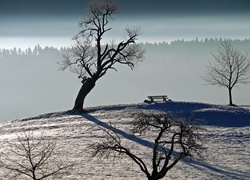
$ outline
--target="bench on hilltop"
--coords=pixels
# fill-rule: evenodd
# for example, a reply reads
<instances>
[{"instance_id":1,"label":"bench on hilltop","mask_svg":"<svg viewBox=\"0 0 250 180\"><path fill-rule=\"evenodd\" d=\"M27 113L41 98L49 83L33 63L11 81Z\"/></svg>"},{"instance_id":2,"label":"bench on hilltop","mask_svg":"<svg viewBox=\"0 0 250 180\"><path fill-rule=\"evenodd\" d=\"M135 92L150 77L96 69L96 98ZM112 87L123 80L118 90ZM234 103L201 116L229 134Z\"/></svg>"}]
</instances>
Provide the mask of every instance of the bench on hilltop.
<instances>
[{"instance_id":1,"label":"bench on hilltop","mask_svg":"<svg viewBox=\"0 0 250 180\"><path fill-rule=\"evenodd\" d=\"M148 97L152 103L153 102L156 100L159 100L166 101L170 99L166 96L168 95L158 95L156 96L148 96Z\"/></svg>"}]
</instances>

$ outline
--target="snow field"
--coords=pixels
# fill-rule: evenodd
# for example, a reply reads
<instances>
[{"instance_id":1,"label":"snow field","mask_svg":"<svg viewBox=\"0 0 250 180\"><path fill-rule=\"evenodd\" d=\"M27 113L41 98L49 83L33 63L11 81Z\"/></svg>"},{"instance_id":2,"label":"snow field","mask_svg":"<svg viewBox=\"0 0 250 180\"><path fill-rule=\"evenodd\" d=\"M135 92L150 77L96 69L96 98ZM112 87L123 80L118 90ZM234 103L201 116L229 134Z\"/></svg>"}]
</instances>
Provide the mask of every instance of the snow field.
<instances>
[{"instance_id":1,"label":"snow field","mask_svg":"<svg viewBox=\"0 0 250 180\"><path fill-rule=\"evenodd\" d=\"M100 180L137 180L146 179L144 174L140 170L138 166L128 157L106 158L92 157L92 151L88 146L92 143L102 140L104 136L103 132L98 127L98 125L104 127L112 122L120 132L122 143L126 144L133 152L146 161L150 169L151 150L143 140L152 140L154 132L149 134L137 135L136 138L129 139L129 125L132 120L129 116L130 113L136 112L139 108L135 106L122 107L103 108L97 109L81 115L73 115L65 112L47 114L37 117L19 120L5 122L0 124L0 142L2 145L0 151L5 151L6 141L15 141L16 135L20 134L24 131L31 131L38 136L42 133L49 139L56 139L57 145L56 152L59 158L68 162L76 164L69 175L61 177L58 179L73 180L79 179ZM206 130L202 135L206 141L205 145L207 149L205 161L194 159L185 159L177 164L174 168L170 170L164 179L178 179L185 180L190 179L198 180L203 179L212 180L216 179L225 180L250 180L250 126L240 127L203 126L201 126ZM9 179L5 176L6 170L2 168L0 172L0 179ZM18 179L26 179L21 177Z\"/></svg>"}]
</instances>

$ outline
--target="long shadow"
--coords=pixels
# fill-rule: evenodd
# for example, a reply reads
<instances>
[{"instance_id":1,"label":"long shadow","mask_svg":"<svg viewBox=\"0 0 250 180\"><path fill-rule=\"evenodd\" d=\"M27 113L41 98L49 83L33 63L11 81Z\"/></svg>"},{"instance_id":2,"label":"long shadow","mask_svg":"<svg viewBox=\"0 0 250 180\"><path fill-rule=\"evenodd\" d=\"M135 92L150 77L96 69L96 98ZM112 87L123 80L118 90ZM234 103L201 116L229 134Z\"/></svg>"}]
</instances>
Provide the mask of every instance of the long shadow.
<instances>
[{"instance_id":1,"label":"long shadow","mask_svg":"<svg viewBox=\"0 0 250 180\"><path fill-rule=\"evenodd\" d=\"M231 172L214 167L213 166L208 164L208 163L198 161L194 159L192 159L191 163L190 160L188 158L186 158L182 159L183 162L201 171L202 171L205 169L207 169L216 173L218 173L227 176L232 176L235 178L250 178L250 176L246 174L243 173L245 172ZM153 143L146 140L140 138L134 135L126 133L126 132L114 127L113 126L113 130L118 134L129 140L133 141L140 144L141 145L149 148L153 148ZM85 113L81 116L96 124L104 128L110 128L110 125L97 119L91 115L86 113ZM212 174L211 172L207 172L207 173ZM178 152L173 152L176 153Z\"/></svg>"},{"instance_id":2,"label":"long shadow","mask_svg":"<svg viewBox=\"0 0 250 180\"><path fill-rule=\"evenodd\" d=\"M206 163L200 162L196 160L191 160L193 161L189 162L189 165L201 171L203 171L205 169L209 169L209 170L214 172L228 177L229 178L230 176L230 179L233 178L236 180L237 179L242 179L242 178L246 179L250 179L250 175L246 173L238 171L239 172L235 172L238 170L229 171L231 170L225 170L214 167L213 166ZM214 173L210 172L205 172L212 175ZM184 161L185 162L187 162L186 158Z\"/></svg>"},{"instance_id":3,"label":"long shadow","mask_svg":"<svg viewBox=\"0 0 250 180\"><path fill-rule=\"evenodd\" d=\"M124 137L125 138L140 144L140 145L145 146L151 148L152 148L154 144L153 143L146 140L140 138L134 135L126 133L126 132L114 127L111 128L118 134ZM109 126L108 124L97 119L89 114L82 114L82 116L90 121L91 121L104 128L110 128L110 124Z\"/></svg>"}]
</instances>

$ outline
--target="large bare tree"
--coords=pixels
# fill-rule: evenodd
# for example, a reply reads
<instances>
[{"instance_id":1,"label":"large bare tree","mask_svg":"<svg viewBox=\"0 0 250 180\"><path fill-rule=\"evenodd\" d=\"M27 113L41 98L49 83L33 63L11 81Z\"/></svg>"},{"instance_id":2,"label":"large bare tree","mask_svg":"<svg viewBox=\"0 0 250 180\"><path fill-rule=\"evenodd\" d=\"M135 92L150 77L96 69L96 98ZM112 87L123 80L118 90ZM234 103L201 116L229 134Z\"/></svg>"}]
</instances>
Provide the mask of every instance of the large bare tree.
<instances>
[{"instance_id":1,"label":"large bare tree","mask_svg":"<svg viewBox=\"0 0 250 180\"><path fill-rule=\"evenodd\" d=\"M113 2L115 1L105 1L99 0L97 1L92 1L89 6L89 18L81 22L79 26L83 29L74 37L75 41L75 44L72 48L68 56L64 56L64 60L62 64L62 69L70 68L74 72L78 74L78 76L82 81L82 85L80 90L76 98L74 106L72 111L79 112L83 111L83 106L85 98L94 87L95 87L96 81L105 75L107 71L111 69L116 70L114 66L116 64L124 64L128 66L132 69L134 68L136 62L143 59L144 51L140 46L141 45L135 43L137 38L140 34L140 30L136 28L126 28L126 38L122 41L118 43L104 43L107 42L103 40L108 31L112 29L109 25L113 15L119 13L118 5Z\"/></svg>"},{"instance_id":2,"label":"large bare tree","mask_svg":"<svg viewBox=\"0 0 250 180\"><path fill-rule=\"evenodd\" d=\"M189 156L194 156L203 157L203 152L205 149L203 139L199 133L201 132L199 127L189 121L169 115L164 113L146 112L142 112L134 115L134 118L131 129L131 132L135 134L149 134L148 137L155 137L151 142L152 154L151 160L151 164L148 164L146 160L140 157L132 150L125 144L123 144L120 136L114 126L108 127L110 128L100 127L106 135L106 138L102 141L97 142L90 145L93 150L93 156L109 157L111 155L125 155L132 159L139 167L141 171L145 174L148 180L157 180L161 179L166 176L167 172L171 169L182 159Z\"/></svg>"},{"instance_id":3,"label":"large bare tree","mask_svg":"<svg viewBox=\"0 0 250 180\"><path fill-rule=\"evenodd\" d=\"M247 53L245 54L238 50L234 48L231 44L229 40L226 40L222 42L217 54L215 56L213 53L214 61L215 62L210 62L210 63L207 67L205 74L202 78L207 82L212 85L216 85L218 86L227 88L229 93L229 105L233 105L232 94L232 89L238 84L246 84L250 82L249 79L250 62L248 58L247 57Z\"/></svg>"}]
</instances>

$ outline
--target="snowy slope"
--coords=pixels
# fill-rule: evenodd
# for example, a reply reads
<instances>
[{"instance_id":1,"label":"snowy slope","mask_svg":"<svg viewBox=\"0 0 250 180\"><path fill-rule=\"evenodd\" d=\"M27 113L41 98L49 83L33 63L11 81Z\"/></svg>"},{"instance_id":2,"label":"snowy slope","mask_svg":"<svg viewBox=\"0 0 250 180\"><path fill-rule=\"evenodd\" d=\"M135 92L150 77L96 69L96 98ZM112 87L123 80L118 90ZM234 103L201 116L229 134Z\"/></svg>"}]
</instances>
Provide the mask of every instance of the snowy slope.
<instances>
[{"instance_id":1,"label":"snowy slope","mask_svg":"<svg viewBox=\"0 0 250 180\"><path fill-rule=\"evenodd\" d=\"M38 135L43 132L48 138L57 137L57 149L62 154L61 158L75 163L74 169L70 175L59 178L62 179L70 179L117 180L133 179L135 180L146 179L144 175L137 166L128 158L123 158L116 161L112 158L106 159L92 158L91 151L87 146L93 142L100 141L103 137L102 131L96 129L97 125L104 127L110 122L115 122L118 131L124 143L134 152L144 159L149 162L151 150L146 139L151 137L139 136L130 136L128 130L130 121L129 114L141 110L160 110L186 117L192 116L205 121L203 126L206 130L204 136L208 148L206 160L202 161L195 159L192 160L186 159L176 165L167 175L164 179L237 179L250 179L250 108L246 107L232 107L215 105L200 103L174 102L161 103L122 105L97 107L88 109L88 113L84 113L80 115L75 115L68 112L49 113L35 117L5 122L0 124L0 140L2 145L0 149L2 152L7 140L15 141L16 135L26 130L33 131ZM0 175L0 179L9 179L4 177L5 170L1 168Z\"/></svg>"}]
</instances>

